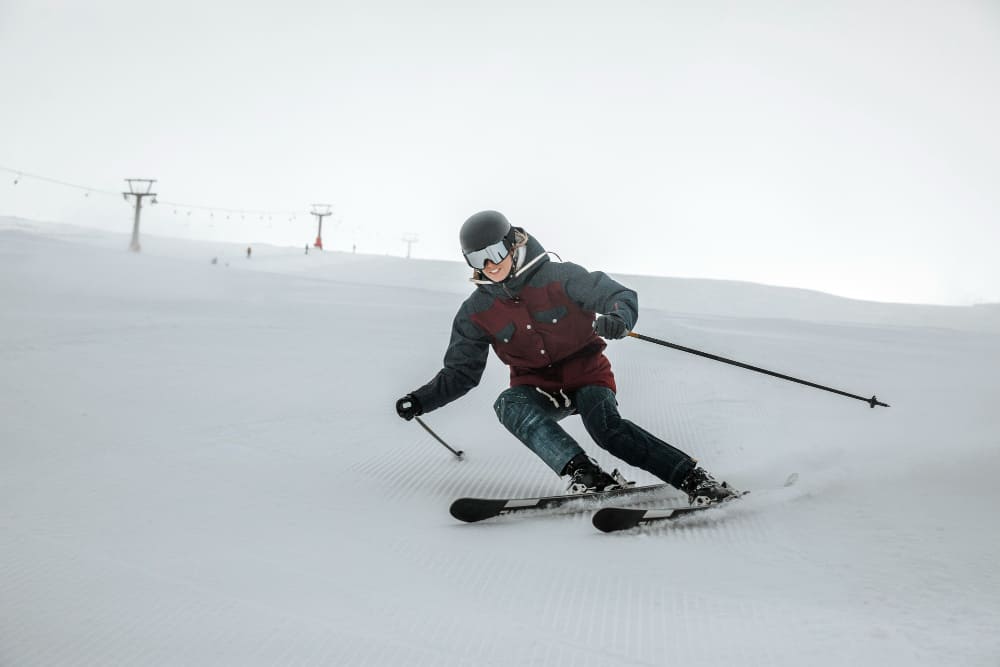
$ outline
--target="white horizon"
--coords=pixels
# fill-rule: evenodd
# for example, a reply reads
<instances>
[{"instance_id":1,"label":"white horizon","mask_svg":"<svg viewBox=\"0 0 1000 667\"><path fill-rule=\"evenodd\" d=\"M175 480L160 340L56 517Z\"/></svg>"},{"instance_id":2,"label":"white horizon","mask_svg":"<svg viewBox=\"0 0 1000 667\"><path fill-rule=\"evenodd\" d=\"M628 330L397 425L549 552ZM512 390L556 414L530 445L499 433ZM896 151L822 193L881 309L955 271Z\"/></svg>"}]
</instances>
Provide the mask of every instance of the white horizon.
<instances>
[{"instance_id":1,"label":"white horizon","mask_svg":"<svg viewBox=\"0 0 1000 667\"><path fill-rule=\"evenodd\" d=\"M994 4L969 0L922 8L899 0L800 6L794 13L777 0L689 7L628 2L611 7L549 2L497 14L485 3L420 8L390 0L360 6L299 0L274 7L186 0L166 7L102 0L84 6L58 0L7 0L0 10L0 81L0 165L12 170L0 184L0 214L129 231L132 217L117 193L129 176L155 177L163 204L143 212L147 231L177 237L300 245L314 241L313 201L334 204L323 239L334 249L404 254L404 236L417 235L413 256L457 261L457 228L478 209L497 209L538 237L548 249L590 268L633 274L736 280L804 288L865 300L960 305L1000 301L1000 224L1000 134L994 131L1000 108L1000 12ZM24 178L14 187L18 169L94 191ZM238 211L281 211L272 218Z\"/></svg>"}]
</instances>

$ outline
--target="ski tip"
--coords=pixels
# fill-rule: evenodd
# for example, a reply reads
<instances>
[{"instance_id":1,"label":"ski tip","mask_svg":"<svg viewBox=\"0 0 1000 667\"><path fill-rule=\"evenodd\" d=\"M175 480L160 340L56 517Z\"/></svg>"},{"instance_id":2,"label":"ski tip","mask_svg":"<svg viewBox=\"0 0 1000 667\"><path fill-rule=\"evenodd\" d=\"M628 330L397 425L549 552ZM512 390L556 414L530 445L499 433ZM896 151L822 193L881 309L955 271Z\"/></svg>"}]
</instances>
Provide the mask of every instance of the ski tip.
<instances>
[{"instance_id":1,"label":"ski tip","mask_svg":"<svg viewBox=\"0 0 1000 667\"><path fill-rule=\"evenodd\" d=\"M599 509L593 516L592 521L594 527L603 532L607 533L631 529L637 526L645 513L645 510L624 508L612 508Z\"/></svg>"},{"instance_id":2,"label":"ski tip","mask_svg":"<svg viewBox=\"0 0 1000 667\"><path fill-rule=\"evenodd\" d=\"M450 514L456 519L463 522L471 523L498 516L507 503L502 500L483 499L471 498L460 498L452 503L449 509Z\"/></svg>"}]
</instances>

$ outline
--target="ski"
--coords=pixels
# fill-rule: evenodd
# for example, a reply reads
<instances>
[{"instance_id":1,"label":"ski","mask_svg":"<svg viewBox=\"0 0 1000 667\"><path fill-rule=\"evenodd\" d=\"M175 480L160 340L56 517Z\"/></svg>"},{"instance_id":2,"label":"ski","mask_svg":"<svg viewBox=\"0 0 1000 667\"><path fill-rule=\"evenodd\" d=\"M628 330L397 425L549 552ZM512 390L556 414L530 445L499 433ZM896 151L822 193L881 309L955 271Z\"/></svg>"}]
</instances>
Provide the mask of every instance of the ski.
<instances>
[{"instance_id":1,"label":"ski","mask_svg":"<svg viewBox=\"0 0 1000 667\"><path fill-rule=\"evenodd\" d=\"M699 505L685 506L666 509L645 509L610 507L599 509L594 515L592 521L595 528L604 532L614 532L631 529L643 525L676 519L680 517L715 508L739 498L734 498L730 500Z\"/></svg>"},{"instance_id":2,"label":"ski","mask_svg":"<svg viewBox=\"0 0 1000 667\"><path fill-rule=\"evenodd\" d=\"M450 505L450 513L454 518L464 522L476 522L499 516L535 510L547 510L570 506L577 502L580 510L588 509L593 505L609 499L620 500L643 496L674 488L666 484L654 484L652 485L627 487L604 492L584 494L571 494L541 497L515 498L459 498Z\"/></svg>"},{"instance_id":3,"label":"ski","mask_svg":"<svg viewBox=\"0 0 1000 667\"><path fill-rule=\"evenodd\" d=\"M739 499L751 492L745 491L738 496L723 501L672 508L642 509L636 508L611 507L601 508L593 515L592 522L595 528L604 532L614 532L632 529L639 526L674 520L684 516L719 507ZM792 473L786 479L782 486L786 488L792 486L798 481L799 473Z\"/></svg>"}]
</instances>

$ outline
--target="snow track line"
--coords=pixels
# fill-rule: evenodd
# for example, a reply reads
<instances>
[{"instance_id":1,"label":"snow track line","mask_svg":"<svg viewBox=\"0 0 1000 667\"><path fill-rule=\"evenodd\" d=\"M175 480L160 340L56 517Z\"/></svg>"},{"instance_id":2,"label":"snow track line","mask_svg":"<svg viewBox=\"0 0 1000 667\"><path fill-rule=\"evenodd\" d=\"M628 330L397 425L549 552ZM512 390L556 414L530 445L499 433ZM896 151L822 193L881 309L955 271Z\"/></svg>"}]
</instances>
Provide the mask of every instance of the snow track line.
<instances>
[{"instance_id":1,"label":"snow track line","mask_svg":"<svg viewBox=\"0 0 1000 667\"><path fill-rule=\"evenodd\" d=\"M44 563L34 559L28 569L34 574L49 567L48 581L70 576L68 566L95 576L95 570L108 570L110 579L131 579L137 593L166 583L173 593L157 602L152 616L128 616L123 624L112 600L104 600L85 592L89 583L82 584L80 605L89 609L88 631L62 628L58 640L34 645L28 655L18 651L17 665L86 664L114 665L121 664L163 665L178 664L296 664L301 658L301 645L315 645L317 640L336 641L334 651L325 655L322 664L408 664L434 666L448 663L453 654L441 637L434 638L423 632L411 635L424 640L397 640L373 629L371 622L357 620L357 609L341 608L335 618L306 615L250 597L238 596L190 578L164 575L148 567L95 552L86 553L57 539L21 536L50 546ZM224 618L246 612L269 619L269 633L253 637L249 645L238 628L224 622ZM0 627L0 636L5 637L3 651L15 649L27 634L27 623L22 623L18 633L5 624ZM149 622L155 622L164 643L154 647L137 642ZM12 580L21 584L11 587L9 578L0 590L37 589L28 576ZM197 635L193 635L192 615L202 618ZM204 636L205 628L218 628L216 636ZM67 588L81 588L81 583L67 580ZM31 592L19 597L36 599ZM18 597L6 594L7 602ZM192 640L211 642L200 645Z\"/></svg>"}]
</instances>

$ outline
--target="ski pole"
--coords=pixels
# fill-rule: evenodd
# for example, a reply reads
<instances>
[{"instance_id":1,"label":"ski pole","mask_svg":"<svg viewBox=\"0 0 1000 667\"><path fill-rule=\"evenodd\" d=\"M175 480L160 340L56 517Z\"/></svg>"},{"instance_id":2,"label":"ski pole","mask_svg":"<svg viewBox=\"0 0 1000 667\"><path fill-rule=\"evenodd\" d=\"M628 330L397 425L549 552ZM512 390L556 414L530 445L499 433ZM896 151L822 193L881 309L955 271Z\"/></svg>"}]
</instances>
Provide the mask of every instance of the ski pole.
<instances>
[{"instance_id":1,"label":"ski pole","mask_svg":"<svg viewBox=\"0 0 1000 667\"><path fill-rule=\"evenodd\" d=\"M456 456L460 461L464 453L463 449L457 451L444 442L431 428L427 426L425 422L418 417L414 417L418 424L423 428L436 440Z\"/></svg>"},{"instance_id":2,"label":"ski pole","mask_svg":"<svg viewBox=\"0 0 1000 667\"><path fill-rule=\"evenodd\" d=\"M633 332L629 332L628 336L660 345L754 371L819 389L866 402L872 409L877 406L890 407L887 403L877 401L875 394L871 398L867 398L807 381L733 360L654 338Z\"/></svg>"}]
</instances>

